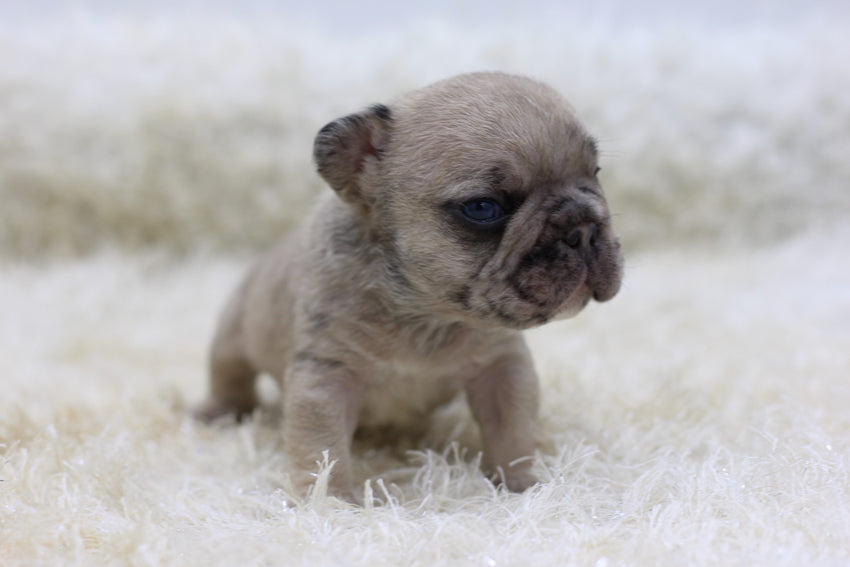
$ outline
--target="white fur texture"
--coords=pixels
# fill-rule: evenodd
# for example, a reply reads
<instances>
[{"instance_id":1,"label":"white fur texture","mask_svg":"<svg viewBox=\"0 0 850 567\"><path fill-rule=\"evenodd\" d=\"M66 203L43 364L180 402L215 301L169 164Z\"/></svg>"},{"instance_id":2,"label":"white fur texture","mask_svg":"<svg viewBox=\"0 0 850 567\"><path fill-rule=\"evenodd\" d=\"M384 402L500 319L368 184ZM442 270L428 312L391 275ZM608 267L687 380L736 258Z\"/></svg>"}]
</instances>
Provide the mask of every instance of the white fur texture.
<instances>
[{"instance_id":1,"label":"white fur texture","mask_svg":"<svg viewBox=\"0 0 850 567\"><path fill-rule=\"evenodd\" d=\"M700 24L677 22L665 7L664 29L646 27L656 16L621 21L618 8L589 17L578 2L537 15L525 2L505 17L491 7L470 32L457 21L407 19L390 29L391 13L379 6L357 12L364 30L345 31L346 16L305 21L268 3L216 3L171 14L165 2L124 5L90 1L90 9L63 8L57 1L0 4L0 565L472 565L689 565L834 566L850 564L850 232L845 228L850 214L850 69L845 62L850 45L839 2L778 2L781 19L738 18L741 2L720 2L734 13ZM359 443L355 471L367 504L361 509L323 497L321 474L313 495L302 507L291 508L273 389L265 387L265 407L249 423L204 427L186 418L186 408L204 395L204 358L215 314L247 262L237 257L268 243L298 218L321 185L308 162L312 135L326 120L456 72L486 68L527 73L552 84L570 99L602 144L604 182L628 253L622 295L571 320L533 332L529 337L543 382L543 448L534 465L545 483L522 495L499 493L479 473L477 432L460 404L439 412L424 442ZM816 4L828 18L795 12ZM479 14L468 1L462 13Z\"/></svg>"}]
</instances>

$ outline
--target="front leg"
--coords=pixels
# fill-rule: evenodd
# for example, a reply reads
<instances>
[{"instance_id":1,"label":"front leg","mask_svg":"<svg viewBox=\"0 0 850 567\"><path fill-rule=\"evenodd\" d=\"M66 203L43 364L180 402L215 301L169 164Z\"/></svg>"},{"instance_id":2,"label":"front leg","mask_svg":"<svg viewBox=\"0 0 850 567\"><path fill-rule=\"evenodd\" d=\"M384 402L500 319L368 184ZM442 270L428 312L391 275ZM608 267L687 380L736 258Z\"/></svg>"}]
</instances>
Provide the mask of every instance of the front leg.
<instances>
[{"instance_id":1,"label":"front leg","mask_svg":"<svg viewBox=\"0 0 850 567\"><path fill-rule=\"evenodd\" d=\"M480 427L484 446L485 463L494 474L503 476L506 487L512 491L522 491L539 481L531 472L531 459L538 444L538 424L539 384L528 349L522 337L518 336L511 339L508 343L499 345L502 352L493 362L467 383L466 392L471 410Z\"/></svg>"},{"instance_id":2,"label":"front leg","mask_svg":"<svg viewBox=\"0 0 850 567\"><path fill-rule=\"evenodd\" d=\"M353 373L339 360L322 357L304 350L294 356L294 362L284 380L283 434L288 456L288 469L295 486L303 495L314 482L316 471L325 451L329 452L329 461L335 463L331 469L328 493L353 502L352 482L351 443L357 420L360 402L360 389Z\"/></svg>"}]
</instances>

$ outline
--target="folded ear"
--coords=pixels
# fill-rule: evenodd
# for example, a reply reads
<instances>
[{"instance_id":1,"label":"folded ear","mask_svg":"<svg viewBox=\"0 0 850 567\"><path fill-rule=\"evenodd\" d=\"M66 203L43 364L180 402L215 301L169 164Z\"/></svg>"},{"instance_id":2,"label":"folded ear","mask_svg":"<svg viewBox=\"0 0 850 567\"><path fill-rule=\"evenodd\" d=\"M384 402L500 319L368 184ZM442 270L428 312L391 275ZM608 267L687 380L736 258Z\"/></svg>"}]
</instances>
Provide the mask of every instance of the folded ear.
<instances>
[{"instance_id":1,"label":"folded ear","mask_svg":"<svg viewBox=\"0 0 850 567\"><path fill-rule=\"evenodd\" d=\"M363 182L371 167L379 161L389 139L389 133L392 120L390 108L383 105L375 105L366 110L340 118L324 126L315 137L313 154L319 175L339 194L344 201L361 206L368 206L371 197L363 192L369 184Z\"/></svg>"}]
</instances>

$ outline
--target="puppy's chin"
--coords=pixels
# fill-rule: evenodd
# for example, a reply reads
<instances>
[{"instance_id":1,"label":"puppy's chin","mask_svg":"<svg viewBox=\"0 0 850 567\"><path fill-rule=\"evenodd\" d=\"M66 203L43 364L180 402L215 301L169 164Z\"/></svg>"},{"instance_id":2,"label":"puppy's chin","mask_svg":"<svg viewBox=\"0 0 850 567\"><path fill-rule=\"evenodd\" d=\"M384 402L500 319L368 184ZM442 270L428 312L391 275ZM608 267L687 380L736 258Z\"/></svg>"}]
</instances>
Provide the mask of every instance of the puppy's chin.
<instances>
[{"instance_id":1,"label":"puppy's chin","mask_svg":"<svg viewBox=\"0 0 850 567\"><path fill-rule=\"evenodd\" d=\"M541 312L535 308L533 315L523 318L520 314L528 309L519 309L515 319L521 322L518 328L525 329L532 328L549 322L568 319L578 315L589 303L593 297L593 291L587 284L583 284L577 288L563 301L554 309L550 313Z\"/></svg>"},{"instance_id":2,"label":"puppy's chin","mask_svg":"<svg viewBox=\"0 0 850 567\"><path fill-rule=\"evenodd\" d=\"M452 314L474 327L500 327L518 330L523 330L539 326L549 322L574 317L584 309L593 297L593 290L585 283L578 286L559 303L547 308L522 298L510 292L495 293L491 295L486 293L474 297L462 310L458 310L456 304L451 308Z\"/></svg>"},{"instance_id":3,"label":"puppy's chin","mask_svg":"<svg viewBox=\"0 0 850 567\"><path fill-rule=\"evenodd\" d=\"M583 285L564 302L561 305L556 311L554 315L550 320L553 321L568 319L578 315L589 303L593 297L593 292L588 285Z\"/></svg>"}]
</instances>

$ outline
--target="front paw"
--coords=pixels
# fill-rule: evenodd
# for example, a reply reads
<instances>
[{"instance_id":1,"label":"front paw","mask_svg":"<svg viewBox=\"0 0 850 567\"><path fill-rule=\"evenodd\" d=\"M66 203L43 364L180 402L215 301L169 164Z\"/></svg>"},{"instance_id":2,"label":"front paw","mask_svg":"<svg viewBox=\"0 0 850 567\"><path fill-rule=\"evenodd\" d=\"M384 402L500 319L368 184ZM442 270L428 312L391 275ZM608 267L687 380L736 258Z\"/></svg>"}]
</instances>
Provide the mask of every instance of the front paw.
<instances>
[{"instance_id":1,"label":"front paw","mask_svg":"<svg viewBox=\"0 0 850 567\"><path fill-rule=\"evenodd\" d=\"M531 470L531 460L530 458L514 464L496 468L496 473L492 475L491 480L498 486L503 486L512 492L521 493L540 482L538 478Z\"/></svg>"},{"instance_id":2,"label":"front paw","mask_svg":"<svg viewBox=\"0 0 850 567\"><path fill-rule=\"evenodd\" d=\"M523 492L529 488L539 483L539 479L532 473L528 472L520 475L512 475L504 478L503 484L510 492Z\"/></svg>"},{"instance_id":3,"label":"front paw","mask_svg":"<svg viewBox=\"0 0 850 567\"><path fill-rule=\"evenodd\" d=\"M231 416L235 417L237 421L241 421L250 415L254 408L250 405L229 403L213 398L209 398L191 410L191 414L193 418L203 423L210 423L220 418L227 416Z\"/></svg>"}]
</instances>

